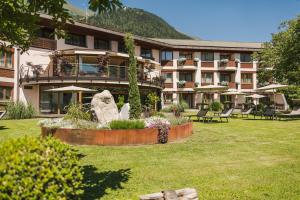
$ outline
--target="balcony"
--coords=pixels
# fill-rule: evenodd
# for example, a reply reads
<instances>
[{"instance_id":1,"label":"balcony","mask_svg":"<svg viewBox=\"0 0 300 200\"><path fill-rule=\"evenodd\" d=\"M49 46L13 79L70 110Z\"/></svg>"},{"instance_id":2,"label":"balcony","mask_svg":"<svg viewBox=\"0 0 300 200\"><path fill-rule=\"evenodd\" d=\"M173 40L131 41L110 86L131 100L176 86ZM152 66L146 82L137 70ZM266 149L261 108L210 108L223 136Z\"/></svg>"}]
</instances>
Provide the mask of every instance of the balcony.
<instances>
[{"instance_id":1,"label":"balcony","mask_svg":"<svg viewBox=\"0 0 300 200\"><path fill-rule=\"evenodd\" d=\"M246 83L242 83L241 85L241 89L253 89L253 85L251 82L250 84Z\"/></svg>"},{"instance_id":2,"label":"balcony","mask_svg":"<svg viewBox=\"0 0 300 200\"><path fill-rule=\"evenodd\" d=\"M233 60L229 60L225 59L227 60L222 60L218 62L218 67L223 70L236 70L237 66L237 63Z\"/></svg>"},{"instance_id":3,"label":"balcony","mask_svg":"<svg viewBox=\"0 0 300 200\"><path fill-rule=\"evenodd\" d=\"M208 68L214 68L214 62L212 61L202 61L201 63L201 67Z\"/></svg>"},{"instance_id":4,"label":"balcony","mask_svg":"<svg viewBox=\"0 0 300 200\"><path fill-rule=\"evenodd\" d=\"M169 61L161 61L161 65L162 67L167 66L173 66L173 61L171 60Z\"/></svg>"},{"instance_id":5,"label":"balcony","mask_svg":"<svg viewBox=\"0 0 300 200\"><path fill-rule=\"evenodd\" d=\"M38 38L34 40L31 45L33 47L45 49L52 50L56 50L56 46L57 46L56 40L53 40L45 38Z\"/></svg>"},{"instance_id":6,"label":"balcony","mask_svg":"<svg viewBox=\"0 0 300 200\"><path fill-rule=\"evenodd\" d=\"M241 62L241 68L253 68L253 63L251 62Z\"/></svg>"},{"instance_id":7,"label":"balcony","mask_svg":"<svg viewBox=\"0 0 300 200\"><path fill-rule=\"evenodd\" d=\"M181 81L177 82L177 88L195 88L196 86L194 81Z\"/></svg>"},{"instance_id":8,"label":"balcony","mask_svg":"<svg viewBox=\"0 0 300 200\"><path fill-rule=\"evenodd\" d=\"M237 88L237 84L235 82L231 82L223 81L219 83L218 84L218 85L223 86L227 86L231 89L236 89Z\"/></svg>"},{"instance_id":9,"label":"balcony","mask_svg":"<svg viewBox=\"0 0 300 200\"><path fill-rule=\"evenodd\" d=\"M126 66L119 66L111 65L106 68L101 68L89 65L89 68L85 68L85 71L78 72L78 68L74 66L68 65L69 66L59 67L60 71L59 72L56 70L50 71L50 66L47 71L42 71L44 72L39 71L25 72L23 76L20 80L22 84L27 85L42 83L44 84L75 83L98 83L117 84L121 84L128 85L129 83L127 68ZM160 77L147 78L144 74L138 74L138 83L139 85L155 87L162 88L164 83L164 79Z\"/></svg>"}]
</instances>

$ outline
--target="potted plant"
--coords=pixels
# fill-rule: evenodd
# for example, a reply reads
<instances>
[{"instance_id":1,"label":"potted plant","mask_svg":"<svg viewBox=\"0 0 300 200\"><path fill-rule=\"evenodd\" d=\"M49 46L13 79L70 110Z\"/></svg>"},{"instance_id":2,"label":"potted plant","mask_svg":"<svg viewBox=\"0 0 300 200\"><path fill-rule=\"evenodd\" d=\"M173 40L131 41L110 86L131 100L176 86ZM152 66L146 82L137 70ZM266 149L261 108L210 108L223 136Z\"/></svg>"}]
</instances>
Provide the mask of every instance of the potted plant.
<instances>
[{"instance_id":1,"label":"potted plant","mask_svg":"<svg viewBox=\"0 0 300 200\"><path fill-rule=\"evenodd\" d=\"M177 87L180 88L184 88L186 81L181 81L177 82Z\"/></svg>"},{"instance_id":2,"label":"potted plant","mask_svg":"<svg viewBox=\"0 0 300 200\"><path fill-rule=\"evenodd\" d=\"M181 66L185 63L186 59L187 58L182 57L178 59L178 65Z\"/></svg>"}]
</instances>

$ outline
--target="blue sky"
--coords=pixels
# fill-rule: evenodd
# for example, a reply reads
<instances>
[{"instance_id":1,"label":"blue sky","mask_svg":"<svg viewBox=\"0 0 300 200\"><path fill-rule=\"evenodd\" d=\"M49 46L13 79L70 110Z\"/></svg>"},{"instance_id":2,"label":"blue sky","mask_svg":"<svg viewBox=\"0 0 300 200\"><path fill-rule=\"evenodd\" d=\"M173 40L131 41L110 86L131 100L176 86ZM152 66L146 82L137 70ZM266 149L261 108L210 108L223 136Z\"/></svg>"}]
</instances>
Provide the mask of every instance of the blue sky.
<instances>
[{"instance_id":1,"label":"blue sky","mask_svg":"<svg viewBox=\"0 0 300 200\"><path fill-rule=\"evenodd\" d=\"M277 32L279 26L281 22L295 17L300 13L300 0L123 0L123 5L130 7L140 8L153 13L161 17L178 30L192 36L195 36L205 40L245 41L254 42L260 42L270 40L271 36L271 33ZM78 7L84 8L88 1L86 0L68 0Z\"/></svg>"}]
</instances>

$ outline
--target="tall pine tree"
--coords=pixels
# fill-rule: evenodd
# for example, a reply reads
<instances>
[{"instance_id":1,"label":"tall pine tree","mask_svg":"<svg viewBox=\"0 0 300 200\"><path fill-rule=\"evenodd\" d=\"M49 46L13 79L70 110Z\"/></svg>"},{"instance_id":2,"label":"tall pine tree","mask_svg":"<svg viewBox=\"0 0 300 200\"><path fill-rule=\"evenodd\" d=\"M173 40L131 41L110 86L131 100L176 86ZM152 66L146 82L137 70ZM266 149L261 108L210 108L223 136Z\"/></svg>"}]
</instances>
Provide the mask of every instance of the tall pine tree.
<instances>
[{"instance_id":1,"label":"tall pine tree","mask_svg":"<svg viewBox=\"0 0 300 200\"><path fill-rule=\"evenodd\" d=\"M128 33L127 33L125 37L125 45L129 55L129 71L128 75L129 79L129 96L130 112L129 110L130 115L130 119L139 119L142 111L141 106L140 94L137 81L137 61L135 57L135 51L134 40L132 34Z\"/></svg>"}]
</instances>

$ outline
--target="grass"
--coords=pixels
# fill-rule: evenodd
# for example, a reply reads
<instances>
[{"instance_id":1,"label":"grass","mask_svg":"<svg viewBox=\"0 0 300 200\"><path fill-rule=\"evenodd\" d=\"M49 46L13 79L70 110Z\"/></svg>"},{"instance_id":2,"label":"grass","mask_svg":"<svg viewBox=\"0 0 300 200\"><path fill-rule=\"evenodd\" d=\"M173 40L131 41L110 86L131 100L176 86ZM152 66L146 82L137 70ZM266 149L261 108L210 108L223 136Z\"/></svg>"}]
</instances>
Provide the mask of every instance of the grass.
<instances>
[{"instance_id":1,"label":"grass","mask_svg":"<svg viewBox=\"0 0 300 200\"><path fill-rule=\"evenodd\" d=\"M233 119L228 123L218 123L206 124L194 122L194 135L187 140L171 144L139 146L115 147L85 146L77 146L83 157L81 161L86 173L85 178L95 185L87 189L84 199L137 199L139 195L156 192L166 189L176 189L188 187L196 188L199 193L200 199L287 199L299 199L300 193L300 121L278 121ZM39 135L39 129L36 124L37 120L6 121L0 121L0 142L10 138L19 137L25 134Z\"/></svg>"}]
</instances>

